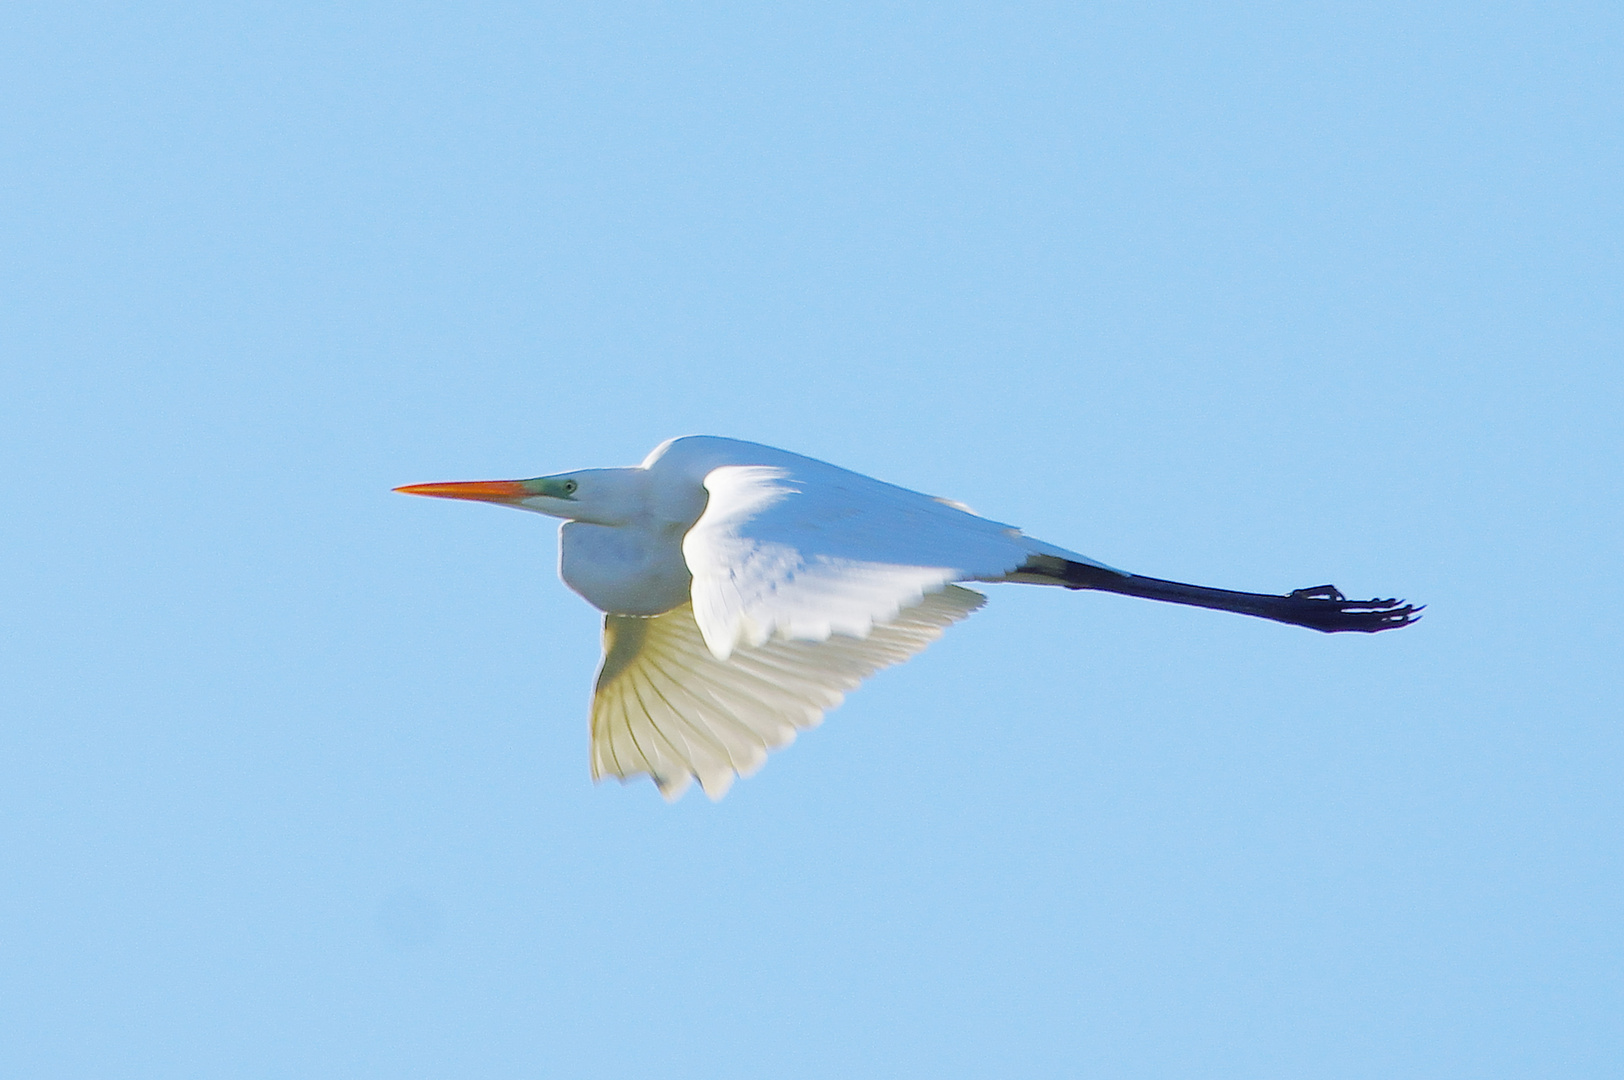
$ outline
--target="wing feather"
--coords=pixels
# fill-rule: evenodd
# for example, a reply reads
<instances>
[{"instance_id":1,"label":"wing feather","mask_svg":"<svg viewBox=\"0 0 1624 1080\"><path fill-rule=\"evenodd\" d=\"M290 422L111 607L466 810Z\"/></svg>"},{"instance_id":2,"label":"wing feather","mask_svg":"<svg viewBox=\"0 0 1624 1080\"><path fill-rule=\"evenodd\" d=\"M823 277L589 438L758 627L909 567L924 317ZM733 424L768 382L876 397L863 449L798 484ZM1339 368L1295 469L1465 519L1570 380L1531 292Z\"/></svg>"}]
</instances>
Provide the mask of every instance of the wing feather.
<instances>
[{"instance_id":1,"label":"wing feather","mask_svg":"<svg viewBox=\"0 0 1624 1080\"><path fill-rule=\"evenodd\" d=\"M605 656L597 682L591 714L592 777L650 775L668 800L679 798L694 778L712 799L721 799L737 776L748 776L762 766L769 752L793 741L799 729L812 727L852 689L873 672L911 657L985 602L981 594L949 584L901 610L891 621L872 626L865 638L835 633L820 641L775 638L752 648L745 645L721 660L708 647L690 604L654 617L605 616Z\"/></svg>"},{"instance_id":2,"label":"wing feather","mask_svg":"<svg viewBox=\"0 0 1624 1080\"><path fill-rule=\"evenodd\" d=\"M683 556L692 574L691 594L697 623L710 650L722 660L738 647L758 648L773 638L824 640L837 633L860 638L951 581L998 580L1032 556L1036 543L1012 528L965 512L940 500L808 459L780 453L778 464L731 464L708 469L702 482L709 495L704 511L683 538Z\"/></svg>"}]
</instances>

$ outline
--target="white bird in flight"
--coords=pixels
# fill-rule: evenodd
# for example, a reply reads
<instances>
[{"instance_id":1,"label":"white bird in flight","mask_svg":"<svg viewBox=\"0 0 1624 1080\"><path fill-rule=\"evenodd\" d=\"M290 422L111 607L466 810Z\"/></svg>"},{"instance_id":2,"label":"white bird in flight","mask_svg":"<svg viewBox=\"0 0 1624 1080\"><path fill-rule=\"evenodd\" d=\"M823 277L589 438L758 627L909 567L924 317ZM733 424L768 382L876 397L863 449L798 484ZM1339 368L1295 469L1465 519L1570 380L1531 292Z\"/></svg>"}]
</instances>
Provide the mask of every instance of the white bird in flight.
<instances>
[{"instance_id":1,"label":"white bird in flight","mask_svg":"<svg viewBox=\"0 0 1624 1080\"><path fill-rule=\"evenodd\" d=\"M986 602L984 596L955 582L1018 582L1104 591L1246 614L1324 631L1377 631L1409 625L1421 609L1397 600L1349 601L1331 585L1272 596L1206 588L1129 574L977 515L961 504L915 492L784 450L727 438L694 436L668 440L636 467L585 470L524 480L418 484L394 489L407 494L486 501L565 519L561 528L559 572L563 582L605 614L604 651L591 709L592 777L650 775L668 801L680 797L695 777L712 800L722 798L737 775L750 775L802 728L814 726L869 674L909 658Z\"/></svg>"}]
</instances>

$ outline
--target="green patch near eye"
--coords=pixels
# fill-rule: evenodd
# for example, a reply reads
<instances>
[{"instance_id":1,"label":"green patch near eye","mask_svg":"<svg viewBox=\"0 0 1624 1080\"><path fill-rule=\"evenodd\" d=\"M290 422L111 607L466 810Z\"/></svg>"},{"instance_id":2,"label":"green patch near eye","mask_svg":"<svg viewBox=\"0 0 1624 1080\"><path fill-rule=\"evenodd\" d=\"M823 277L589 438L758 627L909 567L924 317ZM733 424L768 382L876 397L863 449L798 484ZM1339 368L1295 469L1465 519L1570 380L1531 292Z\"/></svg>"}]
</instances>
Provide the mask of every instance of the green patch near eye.
<instances>
[{"instance_id":1,"label":"green patch near eye","mask_svg":"<svg viewBox=\"0 0 1624 1080\"><path fill-rule=\"evenodd\" d=\"M571 499L578 488L578 482L572 479L564 479L556 477L542 477L523 481L524 485L533 496L542 496L560 499Z\"/></svg>"}]
</instances>

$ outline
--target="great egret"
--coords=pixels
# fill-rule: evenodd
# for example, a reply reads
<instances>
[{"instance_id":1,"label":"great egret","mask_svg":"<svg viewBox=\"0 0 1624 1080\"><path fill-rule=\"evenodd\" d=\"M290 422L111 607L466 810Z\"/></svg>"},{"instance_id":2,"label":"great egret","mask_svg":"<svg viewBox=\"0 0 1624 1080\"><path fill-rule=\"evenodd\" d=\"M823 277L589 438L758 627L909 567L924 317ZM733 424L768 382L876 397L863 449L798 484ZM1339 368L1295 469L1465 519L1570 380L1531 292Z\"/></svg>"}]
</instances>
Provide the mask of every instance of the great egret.
<instances>
[{"instance_id":1,"label":"great egret","mask_svg":"<svg viewBox=\"0 0 1624 1080\"><path fill-rule=\"evenodd\" d=\"M591 708L591 766L594 779L649 774L669 801L679 797L695 777L713 800L724 795L736 775L749 775L803 727L813 726L867 675L911 657L985 602L985 597L954 582L1018 582L1106 591L1245 614L1329 632L1385 630L1410 624L1420 609L1396 600L1349 601L1331 585L1276 596L1213 589L1129 574L977 515L961 504L921 494L787 451L725 438L698 436L667 440L636 467L586 470L525 480L417 484L394 489L409 494L491 502L561 518L559 573L565 583L605 614L604 653Z\"/></svg>"}]
</instances>

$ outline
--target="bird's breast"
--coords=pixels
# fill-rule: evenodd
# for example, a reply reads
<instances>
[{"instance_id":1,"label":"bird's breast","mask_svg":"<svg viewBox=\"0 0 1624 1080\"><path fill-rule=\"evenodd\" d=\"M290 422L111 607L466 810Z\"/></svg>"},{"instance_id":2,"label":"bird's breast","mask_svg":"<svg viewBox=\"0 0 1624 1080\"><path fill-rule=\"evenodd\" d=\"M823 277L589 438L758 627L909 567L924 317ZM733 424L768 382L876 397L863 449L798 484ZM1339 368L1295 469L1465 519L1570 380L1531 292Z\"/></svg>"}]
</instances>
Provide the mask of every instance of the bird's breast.
<instances>
[{"instance_id":1,"label":"bird's breast","mask_svg":"<svg viewBox=\"0 0 1624 1080\"><path fill-rule=\"evenodd\" d=\"M565 583L599 610L615 614L651 616L676 608L690 599L691 576L682 555L680 532L667 535L663 531L626 526L612 527L569 521L560 530L560 576Z\"/></svg>"}]
</instances>

